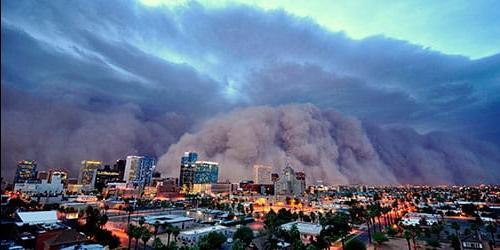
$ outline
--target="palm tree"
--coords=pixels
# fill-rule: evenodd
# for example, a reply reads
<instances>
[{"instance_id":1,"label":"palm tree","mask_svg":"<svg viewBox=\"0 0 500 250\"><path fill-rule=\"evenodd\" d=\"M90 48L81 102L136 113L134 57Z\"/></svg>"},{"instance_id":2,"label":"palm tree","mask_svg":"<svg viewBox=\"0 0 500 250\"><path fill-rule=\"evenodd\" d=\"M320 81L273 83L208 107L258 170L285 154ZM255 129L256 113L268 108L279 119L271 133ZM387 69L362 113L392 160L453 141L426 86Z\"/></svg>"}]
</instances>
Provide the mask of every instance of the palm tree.
<instances>
[{"instance_id":1,"label":"palm tree","mask_svg":"<svg viewBox=\"0 0 500 250\"><path fill-rule=\"evenodd\" d=\"M455 230L455 233L458 238L459 234L460 224L457 222L455 221L451 223L451 228Z\"/></svg>"},{"instance_id":2,"label":"palm tree","mask_svg":"<svg viewBox=\"0 0 500 250\"><path fill-rule=\"evenodd\" d=\"M172 228L173 228L170 224L166 224L165 227L165 232L166 232L168 237L167 240L167 246L170 246L170 239L171 235L173 232Z\"/></svg>"},{"instance_id":3,"label":"palm tree","mask_svg":"<svg viewBox=\"0 0 500 250\"><path fill-rule=\"evenodd\" d=\"M174 226L173 228L172 226L172 233L174 237L174 242L177 242L177 238L180 233L180 229L179 228Z\"/></svg>"},{"instance_id":4,"label":"palm tree","mask_svg":"<svg viewBox=\"0 0 500 250\"><path fill-rule=\"evenodd\" d=\"M154 240L156 240L158 232L159 226L160 226L160 222L159 221L155 221L154 226Z\"/></svg>"},{"instance_id":5,"label":"palm tree","mask_svg":"<svg viewBox=\"0 0 500 250\"><path fill-rule=\"evenodd\" d=\"M125 209L128 214L127 223L127 227L130 223L131 215L132 214L134 210L132 206L128 205Z\"/></svg>"},{"instance_id":6,"label":"palm tree","mask_svg":"<svg viewBox=\"0 0 500 250\"><path fill-rule=\"evenodd\" d=\"M411 247L410 240L412 237L412 232L409 230L404 230L404 234L403 232L404 237L406 240L408 245L408 249L411 250Z\"/></svg>"},{"instance_id":7,"label":"palm tree","mask_svg":"<svg viewBox=\"0 0 500 250\"><path fill-rule=\"evenodd\" d=\"M145 224L145 218L142 216L140 217L138 222L141 227Z\"/></svg>"},{"instance_id":8,"label":"palm tree","mask_svg":"<svg viewBox=\"0 0 500 250\"><path fill-rule=\"evenodd\" d=\"M317 217L315 213L313 212L311 212L310 215L311 221L314 223L316 221L316 217Z\"/></svg>"},{"instance_id":9,"label":"palm tree","mask_svg":"<svg viewBox=\"0 0 500 250\"><path fill-rule=\"evenodd\" d=\"M412 226L410 227L410 231L413 233L411 234L413 243L415 249L417 249L416 241L416 237L420 235L420 226L416 225L418 226Z\"/></svg>"},{"instance_id":10,"label":"palm tree","mask_svg":"<svg viewBox=\"0 0 500 250\"><path fill-rule=\"evenodd\" d=\"M487 233L488 231L491 235L490 245L492 242L494 245L495 241L495 235L493 235L497 232L497 228L496 224L490 223L486 226ZM492 248L491 246L490 248Z\"/></svg>"},{"instance_id":11,"label":"palm tree","mask_svg":"<svg viewBox=\"0 0 500 250\"><path fill-rule=\"evenodd\" d=\"M371 245L371 231L370 227L371 223L371 214L369 210L364 209L363 215L367 225L368 233L368 240Z\"/></svg>"},{"instance_id":12,"label":"palm tree","mask_svg":"<svg viewBox=\"0 0 500 250\"><path fill-rule=\"evenodd\" d=\"M492 241L494 238L494 233L498 232L497 231L497 225L493 223L489 223L486 227L486 229L491 235Z\"/></svg>"},{"instance_id":13,"label":"palm tree","mask_svg":"<svg viewBox=\"0 0 500 250\"><path fill-rule=\"evenodd\" d=\"M133 230L135 230L135 226L129 224L127 228L127 232L126 232L128 236L128 249L132 248L131 247L131 241L133 237L134 233L133 234Z\"/></svg>"},{"instance_id":14,"label":"palm tree","mask_svg":"<svg viewBox=\"0 0 500 250\"><path fill-rule=\"evenodd\" d=\"M140 237L143 242L144 246L144 249L146 249L146 245L150 238L151 238L151 234L149 230L145 227L143 227L141 231L141 235Z\"/></svg>"},{"instance_id":15,"label":"palm tree","mask_svg":"<svg viewBox=\"0 0 500 250\"><path fill-rule=\"evenodd\" d=\"M135 248L133 249L137 249L138 245L138 242L142 235L142 227L133 226L131 225L132 227L130 233L133 239L134 237L135 241Z\"/></svg>"},{"instance_id":16,"label":"palm tree","mask_svg":"<svg viewBox=\"0 0 500 250\"><path fill-rule=\"evenodd\" d=\"M443 229L443 224L442 226L441 222L437 222L437 223L432 224L431 230L433 230L431 231L437 235L437 239L439 242L440 238L440 234Z\"/></svg>"}]
</instances>

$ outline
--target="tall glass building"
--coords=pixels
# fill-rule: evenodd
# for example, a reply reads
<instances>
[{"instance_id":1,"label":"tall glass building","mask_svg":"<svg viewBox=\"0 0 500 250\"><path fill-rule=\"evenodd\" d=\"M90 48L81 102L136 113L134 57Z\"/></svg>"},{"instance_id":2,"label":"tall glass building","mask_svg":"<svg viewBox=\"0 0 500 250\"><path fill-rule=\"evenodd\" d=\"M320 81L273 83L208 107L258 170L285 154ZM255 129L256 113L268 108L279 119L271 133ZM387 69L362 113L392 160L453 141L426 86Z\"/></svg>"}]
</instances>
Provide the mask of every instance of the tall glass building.
<instances>
[{"instance_id":1,"label":"tall glass building","mask_svg":"<svg viewBox=\"0 0 500 250\"><path fill-rule=\"evenodd\" d=\"M196 184L204 184L217 183L218 179L218 163L214 162L201 161L197 161L195 164L195 170L193 178L193 183Z\"/></svg>"},{"instance_id":2,"label":"tall glass building","mask_svg":"<svg viewBox=\"0 0 500 250\"><path fill-rule=\"evenodd\" d=\"M36 179L37 175L37 165L35 161L33 160L23 160L18 162L15 176L14 181L14 183L23 183L28 180Z\"/></svg>"},{"instance_id":3,"label":"tall glass building","mask_svg":"<svg viewBox=\"0 0 500 250\"><path fill-rule=\"evenodd\" d=\"M150 185L152 181L152 178L155 166L155 161L152 157L146 156L127 156L126 162L125 166L124 179L127 183L136 186L144 187Z\"/></svg>"},{"instance_id":4,"label":"tall glass building","mask_svg":"<svg viewBox=\"0 0 500 250\"><path fill-rule=\"evenodd\" d=\"M183 192L190 192L192 189L194 184L206 184L217 183L218 179L219 166L218 162L198 161L198 156L196 152L185 152L181 159L181 163L179 183L181 187Z\"/></svg>"},{"instance_id":5,"label":"tall glass building","mask_svg":"<svg viewBox=\"0 0 500 250\"><path fill-rule=\"evenodd\" d=\"M79 179L79 184L80 184L89 188L93 188L95 183L96 177L97 169L101 168L102 162L100 161L90 160L86 160L81 162L82 166L80 170Z\"/></svg>"}]
</instances>

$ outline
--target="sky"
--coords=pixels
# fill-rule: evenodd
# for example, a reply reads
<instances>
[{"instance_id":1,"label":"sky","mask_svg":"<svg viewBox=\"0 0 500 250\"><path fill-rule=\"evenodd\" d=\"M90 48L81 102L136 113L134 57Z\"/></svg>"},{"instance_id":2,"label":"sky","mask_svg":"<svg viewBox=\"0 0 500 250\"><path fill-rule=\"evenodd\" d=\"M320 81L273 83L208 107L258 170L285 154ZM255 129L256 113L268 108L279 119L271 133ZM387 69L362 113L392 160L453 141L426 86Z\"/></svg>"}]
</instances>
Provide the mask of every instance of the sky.
<instances>
[{"instance_id":1,"label":"sky","mask_svg":"<svg viewBox=\"0 0 500 250\"><path fill-rule=\"evenodd\" d=\"M309 18L330 31L343 32L352 39L363 39L371 36L382 35L392 38L406 41L447 54L463 55L475 59L496 54L500 48L500 21L498 17L499 2L492 0L480 0L473 3L466 0L440 1L389 1L349 0L329 1L325 0L307 1L302 0L294 1L288 1L284 0L272 1L255 0L219 1L208 0L199 2L210 8L223 8L236 3L254 6L267 11L271 10L282 9L293 15ZM177 0L140 0L143 4L153 7L165 6L171 8L189 4L189 1Z\"/></svg>"},{"instance_id":2,"label":"sky","mask_svg":"<svg viewBox=\"0 0 500 250\"><path fill-rule=\"evenodd\" d=\"M499 179L500 149L500 33L500 20L494 11L500 8L498 1L271 1L128 1L2 1L1 65L2 69L1 168L11 175L17 160L36 159L42 168L65 167L76 173L81 160L94 159L110 162L131 154L147 154L158 158L158 169L174 174L178 153L198 147L202 156L237 166L245 174L251 164L266 161L281 166L285 160L292 162L299 168L310 169L311 176L328 175L331 181L348 182L383 182L382 178L356 180L356 174L372 165L393 175L391 183L412 181L407 174L397 169L409 165L421 182L466 182L467 171L482 171L490 177L479 174L472 181L489 181ZM424 172L439 168L445 176L452 169L462 169L456 177L433 179ZM279 139L254 141L258 134ZM229 139L241 135L248 139L236 143ZM255 115L265 109L268 115ZM307 123L289 123L303 120Z\"/></svg>"}]
</instances>

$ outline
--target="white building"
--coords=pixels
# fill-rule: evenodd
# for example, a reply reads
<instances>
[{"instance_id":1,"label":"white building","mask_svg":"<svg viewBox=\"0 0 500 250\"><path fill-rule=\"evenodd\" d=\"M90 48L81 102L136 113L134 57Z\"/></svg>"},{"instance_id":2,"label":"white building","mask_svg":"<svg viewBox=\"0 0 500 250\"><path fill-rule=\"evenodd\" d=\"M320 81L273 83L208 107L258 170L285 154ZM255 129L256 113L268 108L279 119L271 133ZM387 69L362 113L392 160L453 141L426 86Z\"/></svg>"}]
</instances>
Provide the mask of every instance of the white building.
<instances>
[{"instance_id":1,"label":"white building","mask_svg":"<svg viewBox=\"0 0 500 250\"><path fill-rule=\"evenodd\" d=\"M232 238L233 232L227 227L219 225L213 225L215 226L211 226L202 228L198 228L180 232L179 237L178 235L178 240L183 242L186 245L194 245L204 236L211 232L216 232L220 233L224 235L228 238Z\"/></svg>"},{"instance_id":2,"label":"white building","mask_svg":"<svg viewBox=\"0 0 500 250\"><path fill-rule=\"evenodd\" d=\"M159 224L158 233L162 233L166 230L164 225L170 224L169 225L177 227L182 230L185 229L192 227L194 223L194 219L192 218L178 215L168 214L169 215L164 215L148 216L144 217L145 223L146 224L150 226L153 231L154 227L154 226L157 221ZM139 219L134 219L137 220Z\"/></svg>"},{"instance_id":3,"label":"white building","mask_svg":"<svg viewBox=\"0 0 500 250\"><path fill-rule=\"evenodd\" d=\"M152 177L155 166L155 162L151 157L145 156L127 156L124 174L124 180L127 184L136 186L143 187L150 185L152 181Z\"/></svg>"},{"instance_id":4,"label":"white building","mask_svg":"<svg viewBox=\"0 0 500 250\"><path fill-rule=\"evenodd\" d=\"M271 176L272 172L272 168L271 166L259 165L254 165L253 168L253 172L254 176L253 180L255 184L272 184Z\"/></svg>"},{"instance_id":5,"label":"white building","mask_svg":"<svg viewBox=\"0 0 500 250\"><path fill-rule=\"evenodd\" d=\"M31 225L48 224L54 224L60 222L57 217L57 213L56 209L51 211L43 211L21 212L17 212L16 215L18 222L16 223L19 227L25 224Z\"/></svg>"},{"instance_id":6,"label":"white building","mask_svg":"<svg viewBox=\"0 0 500 250\"><path fill-rule=\"evenodd\" d=\"M301 222L293 221L288 223L281 225L281 229L285 230L286 231L290 231L294 225L295 226L296 226L300 234L301 238L301 240L305 242L309 242L311 236L315 239L320 233L323 227L319 224L310 223L306 222Z\"/></svg>"},{"instance_id":7,"label":"white building","mask_svg":"<svg viewBox=\"0 0 500 250\"><path fill-rule=\"evenodd\" d=\"M23 183L16 183L14 187L14 192L20 192L23 197L37 198L40 203L46 204L55 203L59 203L62 199L62 195L64 191L63 184L59 176L53 176L50 183L48 179L41 180L40 182L35 182L27 181Z\"/></svg>"},{"instance_id":8,"label":"white building","mask_svg":"<svg viewBox=\"0 0 500 250\"><path fill-rule=\"evenodd\" d=\"M435 214L417 213L408 213L401 219L401 223L405 226L415 225L419 225L420 221L424 218L428 226L438 222L440 216Z\"/></svg>"},{"instance_id":9,"label":"white building","mask_svg":"<svg viewBox=\"0 0 500 250\"><path fill-rule=\"evenodd\" d=\"M301 195L305 190L305 174L302 172L295 172L289 165L283 169L283 172L279 179L275 184L275 195Z\"/></svg>"}]
</instances>

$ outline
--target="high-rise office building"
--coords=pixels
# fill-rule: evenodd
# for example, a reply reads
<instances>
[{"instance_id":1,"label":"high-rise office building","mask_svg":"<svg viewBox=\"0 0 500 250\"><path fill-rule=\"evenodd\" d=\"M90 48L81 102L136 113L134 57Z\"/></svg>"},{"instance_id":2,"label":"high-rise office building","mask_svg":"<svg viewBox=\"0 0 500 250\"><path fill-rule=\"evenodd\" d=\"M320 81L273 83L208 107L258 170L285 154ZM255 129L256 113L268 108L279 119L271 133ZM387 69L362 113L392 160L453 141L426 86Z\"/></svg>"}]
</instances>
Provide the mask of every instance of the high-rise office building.
<instances>
[{"instance_id":1,"label":"high-rise office building","mask_svg":"<svg viewBox=\"0 0 500 250\"><path fill-rule=\"evenodd\" d=\"M101 168L102 162L100 161L90 160L86 160L81 162L82 166L80 170L79 179L79 184L86 187L87 188L92 188L95 186L95 182L98 168Z\"/></svg>"},{"instance_id":2,"label":"high-rise office building","mask_svg":"<svg viewBox=\"0 0 500 250\"><path fill-rule=\"evenodd\" d=\"M150 185L152 180L152 176L154 171L155 166L155 162L153 158L146 156L127 156L125 170L124 175L124 179L127 183L135 186L144 187Z\"/></svg>"},{"instance_id":3,"label":"high-rise office building","mask_svg":"<svg viewBox=\"0 0 500 250\"><path fill-rule=\"evenodd\" d=\"M37 175L37 165L35 161L33 160L22 160L17 163L17 167L14 179L14 183L22 183L26 181L36 179Z\"/></svg>"},{"instance_id":4,"label":"high-rise office building","mask_svg":"<svg viewBox=\"0 0 500 250\"><path fill-rule=\"evenodd\" d=\"M49 180L50 183L49 177L49 173L46 171L38 171L37 178L37 179L42 180Z\"/></svg>"},{"instance_id":5,"label":"high-rise office building","mask_svg":"<svg viewBox=\"0 0 500 250\"><path fill-rule=\"evenodd\" d=\"M204 184L217 183L218 179L218 163L216 162L202 161L197 161L195 164L195 170L193 178L194 184Z\"/></svg>"},{"instance_id":6,"label":"high-rise office building","mask_svg":"<svg viewBox=\"0 0 500 250\"><path fill-rule=\"evenodd\" d=\"M196 152L186 152L181 159L181 165L179 183L182 188L182 192L190 192L192 189L194 184L206 184L217 183L218 179L218 173L219 167L217 162L201 161L197 161L198 157Z\"/></svg>"},{"instance_id":7,"label":"high-rise office building","mask_svg":"<svg viewBox=\"0 0 500 250\"><path fill-rule=\"evenodd\" d=\"M118 159L114 165L113 164L113 169L119 173L119 180L123 181L124 180L124 176L126 164L126 160L122 159Z\"/></svg>"},{"instance_id":8,"label":"high-rise office building","mask_svg":"<svg viewBox=\"0 0 500 250\"><path fill-rule=\"evenodd\" d=\"M282 195L301 195L305 190L305 174L302 172L296 172L288 165L283 169L283 173L280 177L275 184L275 194Z\"/></svg>"},{"instance_id":9,"label":"high-rise office building","mask_svg":"<svg viewBox=\"0 0 500 250\"><path fill-rule=\"evenodd\" d=\"M64 186L68 185L67 184L68 176L69 175L67 170L63 169L50 169L49 172L49 182L52 182L52 179L57 177L60 179Z\"/></svg>"},{"instance_id":10,"label":"high-rise office building","mask_svg":"<svg viewBox=\"0 0 500 250\"><path fill-rule=\"evenodd\" d=\"M196 152L185 152L183 156L181 158L181 163L179 180L179 184L182 188L185 193L191 189L192 189L194 175L195 167L195 163L197 160L198 156Z\"/></svg>"},{"instance_id":11,"label":"high-rise office building","mask_svg":"<svg viewBox=\"0 0 500 250\"><path fill-rule=\"evenodd\" d=\"M253 180L255 184L271 184L273 183L271 177L272 172L272 168L271 166L259 165L254 165L253 168L253 173L254 177Z\"/></svg>"},{"instance_id":12,"label":"high-rise office building","mask_svg":"<svg viewBox=\"0 0 500 250\"><path fill-rule=\"evenodd\" d=\"M119 178L120 173L113 168L112 170L109 165L105 165L103 169L98 169L96 175L96 179L94 187L99 191L102 191L103 189L106 185L108 183L121 181L120 176Z\"/></svg>"},{"instance_id":13,"label":"high-rise office building","mask_svg":"<svg viewBox=\"0 0 500 250\"><path fill-rule=\"evenodd\" d=\"M194 163L198 160L198 154L195 152L185 152L183 156L181 158L181 164L185 164Z\"/></svg>"}]
</instances>

